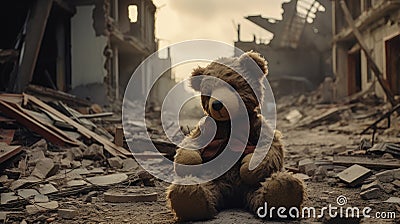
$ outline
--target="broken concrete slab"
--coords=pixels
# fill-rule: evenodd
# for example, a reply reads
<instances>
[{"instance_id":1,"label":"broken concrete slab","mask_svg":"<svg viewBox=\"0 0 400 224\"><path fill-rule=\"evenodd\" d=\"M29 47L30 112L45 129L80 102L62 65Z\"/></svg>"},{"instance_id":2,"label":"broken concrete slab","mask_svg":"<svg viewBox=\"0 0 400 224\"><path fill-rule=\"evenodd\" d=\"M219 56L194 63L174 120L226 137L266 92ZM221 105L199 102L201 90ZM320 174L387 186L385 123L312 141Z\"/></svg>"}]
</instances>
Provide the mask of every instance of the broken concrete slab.
<instances>
[{"instance_id":1,"label":"broken concrete slab","mask_svg":"<svg viewBox=\"0 0 400 224\"><path fill-rule=\"evenodd\" d=\"M314 173L317 168L314 161L310 159L304 159L300 161L299 162L298 167L300 172L304 173L310 176L314 175Z\"/></svg>"},{"instance_id":2,"label":"broken concrete slab","mask_svg":"<svg viewBox=\"0 0 400 224\"><path fill-rule=\"evenodd\" d=\"M26 206L26 210L28 214L35 214L39 212L44 212L50 210L54 210L58 208L58 206L59 206L57 201L49 201L51 202L43 203L37 203L33 205L28 205Z\"/></svg>"},{"instance_id":3,"label":"broken concrete slab","mask_svg":"<svg viewBox=\"0 0 400 224\"><path fill-rule=\"evenodd\" d=\"M376 180L368 184L363 184L361 187L361 191L364 191L372 188L376 188L383 189L383 188L380 182Z\"/></svg>"},{"instance_id":4,"label":"broken concrete slab","mask_svg":"<svg viewBox=\"0 0 400 224\"><path fill-rule=\"evenodd\" d=\"M376 174L377 179L381 182L384 183L389 183L393 181L394 179L394 174L392 170L386 170L388 171L384 171Z\"/></svg>"},{"instance_id":5,"label":"broken concrete slab","mask_svg":"<svg viewBox=\"0 0 400 224\"><path fill-rule=\"evenodd\" d=\"M109 165L111 165L109 166L115 169L121 169L123 166L123 161L120 157L116 156L118 157L114 157L110 158L107 160Z\"/></svg>"},{"instance_id":6,"label":"broken concrete slab","mask_svg":"<svg viewBox=\"0 0 400 224\"><path fill-rule=\"evenodd\" d=\"M120 203L139 202L152 202L157 201L157 193L141 194L124 193L112 192L105 192L104 195L104 200L107 202L116 203Z\"/></svg>"},{"instance_id":7,"label":"broken concrete slab","mask_svg":"<svg viewBox=\"0 0 400 224\"><path fill-rule=\"evenodd\" d=\"M37 203L45 203L49 202L49 198L45 195L41 194L38 194L34 196L34 202Z\"/></svg>"},{"instance_id":8,"label":"broken concrete slab","mask_svg":"<svg viewBox=\"0 0 400 224\"><path fill-rule=\"evenodd\" d=\"M37 148L33 148L35 149L28 150L27 155L28 153L28 164L31 165L36 165L37 162L42 159L46 158L44 153L43 149Z\"/></svg>"},{"instance_id":9,"label":"broken concrete slab","mask_svg":"<svg viewBox=\"0 0 400 224\"><path fill-rule=\"evenodd\" d=\"M398 197L391 197L385 201L383 202L387 203L391 203L400 204L400 198Z\"/></svg>"},{"instance_id":10,"label":"broken concrete slab","mask_svg":"<svg viewBox=\"0 0 400 224\"><path fill-rule=\"evenodd\" d=\"M354 165L350 167L341 172L336 176L340 177L338 178L348 184L350 186L354 187L360 184L366 179L370 176L372 175L372 174L371 170L359 165Z\"/></svg>"},{"instance_id":11,"label":"broken concrete slab","mask_svg":"<svg viewBox=\"0 0 400 224\"><path fill-rule=\"evenodd\" d=\"M39 178L33 176L29 176L29 177L19 179L11 183L10 189L12 190L16 190L28 184L30 184L37 183L41 181Z\"/></svg>"},{"instance_id":12,"label":"broken concrete slab","mask_svg":"<svg viewBox=\"0 0 400 224\"><path fill-rule=\"evenodd\" d=\"M88 182L94 184L94 185L105 186L116 184L126 181L128 178L128 176L126 174L122 173L116 173L118 174L113 174L101 176L97 176L88 178L87 179Z\"/></svg>"},{"instance_id":13,"label":"broken concrete slab","mask_svg":"<svg viewBox=\"0 0 400 224\"><path fill-rule=\"evenodd\" d=\"M56 188L51 184L47 184L39 186L38 190L40 193L41 194L45 195L54 193L58 192L58 189Z\"/></svg>"},{"instance_id":14,"label":"broken concrete slab","mask_svg":"<svg viewBox=\"0 0 400 224\"><path fill-rule=\"evenodd\" d=\"M311 177L305 174L301 173L297 173L292 175L304 181L310 180L311 178Z\"/></svg>"},{"instance_id":15,"label":"broken concrete slab","mask_svg":"<svg viewBox=\"0 0 400 224\"><path fill-rule=\"evenodd\" d=\"M83 180L72 180L70 181L69 181L65 184L69 187L77 187L89 185L90 184Z\"/></svg>"},{"instance_id":16,"label":"broken concrete slab","mask_svg":"<svg viewBox=\"0 0 400 224\"><path fill-rule=\"evenodd\" d=\"M391 183L398 188L400 188L400 180L396 180Z\"/></svg>"},{"instance_id":17,"label":"broken concrete slab","mask_svg":"<svg viewBox=\"0 0 400 224\"><path fill-rule=\"evenodd\" d=\"M391 194L397 191L396 190L396 189L394 185L390 183L387 183L383 184L383 189L387 194Z\"/></svg>"},{"instance_id":18,"label":"broken concrete slab","mask_svg":"<svg viewBox=\"0 0 400 224\"><path fill-rule=\"evenodd\" d=\"M122 170L125 171L132 171L138 169L139 167L138 163L133 159L132 158L128 158L123 160L123 165Z\"/></svg>"},{"instance_id":19,"label":"broken concrete slab","mask_svg":"<svg viewBox=\"0 0 400 224\"><path fill-rule=\"evenodd\" d=\"M19 197L14 194L14 192L8 192L6 193L1 193L0 196L1 200L1 204L6 204L13 201L18 200Z\"/></svg>"},{"instance_id":20,"label":"broken concrete slab","mask_svg":"<svg viewBox=\"0 0 400 224\"><path fill-rule=\"evenodd\" d=\"M19 196L25 199L28 199L34 196L39 194L39 192L37 190L33 189L21 189L17 190L18 197Z\"/></svg>"},{"instance_id":21,"label":"broken concrete slab","mask_svg":"<svg viewBox=\"0 0 400 224\"><path fill-rule=\"evenodd\" d=\"M373 199L377 199L382 194L382 190L378 188L370 188L372 189L368 189L360 193L361 198L365 199L366 200Z\"/></svg>"},{"instance_id":22,"label":"broken concrete slab","mask_svg":"<svg viewBox=\"0 0 400 224\"><path fill-rule=\"evenodd\" d=\"M78 217L78 211L73 209L58 209L58 216L64 219L74 219L77 215Z\"/></svg>"},{"instance_id":23,"label":"broken concrete slab","mask_svg":"<svg viewBox=\"0 0 400 224\"><path fill-rule=\"evenodd\" d=\"M297 109L295 109L291 111L285 116L285 119L289 121L289 122L293 124L298 122L303 116Z\"/></svg>"},{"instance_id":24,"label":"broken concrete slab","mask_svg":"<svg viewBox=\"0 0 400 224\"><path fill-rule=\"evenodd\" d=\"M44 179L55 174L58 170L59 167L57 163L56 165L53 160L49 158L45 158L43 159L42 159L37 162L35 167L31 174L31 175L39 178Z\"/></svg>"},{"instance_id":25,"label":"broken concrete slab","mask_svg":"<svg viewBox=\"0 0 400 224\"><path fill-rule=\"evenodd\" d=\"M71 161L76 160L82 160L83 156L83 152L80 147L71 147L73 148L68 148L66 154L65 153L66 158L70 159Z\"/></svg>"},{"instance_id":26,"label":"broken concrete slab","mask_svg":"<svg viewBox=\"0 0 400 224\"><path fill-rule=\"evenodd\" d=\"M93 144L83 150L83 158L93 160L104 160L105 158L103 151L103 146L97 144Z\"/></svg>"}]
</instances>

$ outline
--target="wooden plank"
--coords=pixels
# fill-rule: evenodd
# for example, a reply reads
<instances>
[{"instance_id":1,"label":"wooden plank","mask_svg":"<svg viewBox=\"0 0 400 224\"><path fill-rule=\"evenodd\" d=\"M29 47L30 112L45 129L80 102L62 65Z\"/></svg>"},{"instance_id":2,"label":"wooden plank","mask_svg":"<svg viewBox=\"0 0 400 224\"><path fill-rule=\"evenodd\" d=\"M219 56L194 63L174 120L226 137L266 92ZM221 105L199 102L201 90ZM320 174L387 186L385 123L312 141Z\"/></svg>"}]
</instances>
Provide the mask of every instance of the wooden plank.
<instances>
[{"instance_id":1,"label":"wooden plank","mask_svg":"<svg viewBox=\"0 0 400 224\"><path fill-rule=\"evenodd\" d=\"M75 146L79 146L79 143L69 138L54 130L51 130L43 124L40 121L29 115L24 113L20 105L5 102L0 100L0 110L8 116L15 118L18 122L35 132L42 136L49 141L57 145L63 146L67 146L71 145Z\"/></svg>"},{"instance_id":2,"label":"wooden plank","mask_svg":"<svg viewBox=\"0 0 400 224\"><path fill-rule=\"evenodd\" d=\"M393 94L386 83L383 78L383 74L373 59L373 58L369 50L363 40L362 34L360 32L356 26L354 21L349 10L345 1L341 0L340 4L345 16L345 18L351 29L358 42L359 43L361 48L364 52L367 58L368 63L373 71L374 75L376 76L379 83L383 89L385 94L392 106L395 106L396 104Z\"/></svg>"},{"instance_id":3,"label":"wooden plank","mask_svg":"<svg viewBox=\"0 0 400 224\"><path fill-rule=\"evenodd\" d=\"M80 118L78 119L84 118L88 119L95 118L108 117L113 115L115 113L111 112L102 112L104 113L88 114L82 114L76 117Z\"/></svg>"},{"instance_id":4,"label":"wooden plank","mask_svg":"<svg viewBox=\"0 0 400 224\"><path fill-rule=\"evenodd\" d=\"M8 144L1 142L0 143L0 164L8 160L14 156L21 152L22 148L22 146L9 146Z\"/></svg>"},{"instance_id":5,"label":"wooden plank","mask_svg":"<svg viewBox=\"0 0 400 224\"><path fill-rule=\"evenodd\" d=\"M124 136L122 127L116 127L115 130L114 142L117 146L121 146L122 148L123 144L123 140Z\"/></svg>"},{"instance_id":6,"label":"wooden plank","mask_svg":"<svg viewBox=\"0 0 400 224\"><path fill-rule=\"evenodd\" d=\"M36 2L33 6L29 18L26 30L26 34L24 46L21 54L22 58L20 66L18 70L16 82L14 84L14 92L22 92L32 79L33 73L36 65L37 59L40 49L46 26L53 2L53 0L36 0Z\"/></svg>"},{"instance_id":7,"label":"wooden plank","mask_svg":"<svg viewBox=\"0 0 400 224\"><path fill-rule=\"evenodd\" d=\"M109 152L111 155L115 156L119 156L123 158L125 158L128 156L132 156L132 153L124 148L116 145L110 141L83 126L77 122L66 116L50 106L36 98L36 97L30 95L24 94L29 101L44 110L51 113L56 116L63 120L67 123L75 127L76 127L78 132L85 136L89 136L96 141L104 146L105 150Z\"/></svg>"},{"instance_id":8,"label":"wooden plank","mask_svg":"<svg viewBox=\"0 0 400 224\"><path fill-rule=\"evenodd\" d=\"M346 156L334 156L333 160L333 164L335 165L344 166L348 167L356 164L362 166L372 169L378 170L383 169L395 169L400 168L400 164L398 161L394 160L377 158L378 159L374 159L366 157Z\"/></svg>"}]
</instances>

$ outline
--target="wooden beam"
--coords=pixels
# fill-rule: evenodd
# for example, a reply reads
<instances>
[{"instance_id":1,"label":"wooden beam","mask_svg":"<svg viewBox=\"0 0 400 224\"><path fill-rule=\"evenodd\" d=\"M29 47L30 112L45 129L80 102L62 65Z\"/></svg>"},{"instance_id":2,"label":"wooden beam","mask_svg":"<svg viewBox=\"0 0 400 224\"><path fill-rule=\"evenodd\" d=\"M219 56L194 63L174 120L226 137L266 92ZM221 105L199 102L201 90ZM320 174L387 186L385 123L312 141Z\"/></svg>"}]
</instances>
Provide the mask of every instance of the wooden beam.
<instances>
[{"instance_id":1,"label":"wooden beam","mask_svg":"<svg viewBox=\"0 0 400 224\"><path fill-rule=\"evenodd\" d=\"M104 149L114 156L119 156L123 158L125 158L128 156L132 156L132 153L124 148L116 145L107 139L88 129L82 125L63 114L45 103L36 98L36 97L25 94L24 94L29 101L44 110L58 117L63 120L67 123L75 127L79 133L85 136L88 136L104 146Z\"/></svg>"},{"instance_id":2,"label":"wooden beam","mask_svg":"<svg viewBox=\"0 0 400 224\"><path fill-rule=\"evenodd\" d=\"M38 120L34 117L30 116L30 115L23 112L21 106L16 104L10 103L0 100L0 111L7 115L7 116L12 117L16 119L18 123L20 123L25 126L32 131L37 133L42 136L47 140L57 145L62 146L79 146L79 143L71 139L62 132L55 128L50 127L43 124Z\"/></svg>"},{"instance_id":3,"label":"wooden beam","mask_svg":"<svg viewBox=\"0 0 400 224\"><path fill-rule=\"evenodd\" d=\"M26 34L24 46L22 49L21 55L22 59L18 71L16 81L15 81L13 90L16 92L22 92L27 85L31 82L33 74L36 64L47 22L52 6L53 0L36 0L36 3L34 4L30 14L26 29Z\"/></svg>"},{"instance_id":4,"label":"wooden beam","mask_svg":"<svg viewBox=\"0 0 400 224\"><path fill-rule=\"evenodd\" d=\"M349 10L345 1L341 0L340 4L345 16L345 18L351 29L359 44L361 48L364 52L367 58L368 63L376 76L379 83L382 87L385 93L385 94L392 106L396 106L396 102L394 98L393 94L386 83L383 78L383 74L373 59L371 54L363 40L362 35L356 26L354 21Z\"/></svg>"},{"instance_id":5,"label":"wooden beam","mask_svg":"<svg viewBox=\"0 0 400 224\"><path fill-rule=\"evenodd\" d=\"M4 143L0 142L0 164L11 158L16 155L22 151L22 146L11 146Z\"/></svg>"}]
</instances>

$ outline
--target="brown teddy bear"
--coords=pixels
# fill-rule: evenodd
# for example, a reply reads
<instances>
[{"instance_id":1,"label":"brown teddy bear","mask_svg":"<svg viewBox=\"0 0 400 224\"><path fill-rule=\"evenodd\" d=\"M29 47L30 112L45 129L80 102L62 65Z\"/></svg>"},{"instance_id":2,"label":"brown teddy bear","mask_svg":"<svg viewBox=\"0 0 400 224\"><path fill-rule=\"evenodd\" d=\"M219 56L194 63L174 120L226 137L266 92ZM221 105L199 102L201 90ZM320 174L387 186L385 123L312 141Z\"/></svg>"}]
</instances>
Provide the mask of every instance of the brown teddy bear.
<instances>
[{"instance_id":1,"label":"brown teddy bear","mask_svg":"<svg viewBox=\"0 0 400 224\"><path fill-rule=\"evenodd\" d=\"M197 150L191 150L184 147L178 148L174 159L175 165L175 171L183 181L193 180L193 184L179 184L179 179L167 188L167 202L178 221L206 220L213 218L220 210L234 207L245 208L256 214L267 202L268 207L284 207L288 209L294 207L300 209L305 197L303 182L289 173L283 170L284 155L280 132L261 128L262 124L268 127L265 119L260 112L259 96L263 96L265 87L262 80L268 73L267 62L256 52L247 52L239 57L227 58L222 58L212 62L205 68L199 67L192 72L191 87L201 93L202 106L208 118L199 124L185 140L196 141L202 133L207 135L209 122L214 123L216 130L214 137L211 142ZM196 174L186 167L180 169L180 164L189 165L200 165L215 159L226 150L233 153L240 152L239 160L222 175L210 181L203 183L196 182ZM243 120L243 117L248 117L248 132L246 139L233 140L228 144L227 140L231 134L231 122ZM249 169L250 162L255 153L256 146L269 151L255 169ZM238 142L246 142L241 150L236 150ZM240 101L244 104L246 110L237 110ZM264 139L268 139L270 135L270 144L263 143ZM278 216L269 214L266 218ZM219 82L211 78L218 78Z\"/></svg>"}]
</instances>

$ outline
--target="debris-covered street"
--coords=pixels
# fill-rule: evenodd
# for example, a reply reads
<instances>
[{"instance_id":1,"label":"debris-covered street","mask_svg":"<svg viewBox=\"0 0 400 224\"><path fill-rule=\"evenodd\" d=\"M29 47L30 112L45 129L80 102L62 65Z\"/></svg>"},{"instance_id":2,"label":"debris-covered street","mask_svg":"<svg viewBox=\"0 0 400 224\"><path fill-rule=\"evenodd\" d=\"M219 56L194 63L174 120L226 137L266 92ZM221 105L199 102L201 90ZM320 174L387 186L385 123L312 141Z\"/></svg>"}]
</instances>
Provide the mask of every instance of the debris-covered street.
<instances>
[{"instance_id":1,"label":"debris-covered street","mask_svg":"<svg viewBox=\"0 0 400 224\"><path fill-rule=\"evenodd\" d=\"M3 31L0 41L0 223L215 223L400 223L400 37L399 33L400 1L342 0L281 0L273 1L255 0L251 3L239 0L233 0L229 7L223 1L169 0L25 0L0 2L0 25ZM255 158L259 159L255 167L251 168Z\"/></svg>"}]
</instances>

